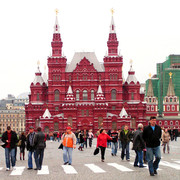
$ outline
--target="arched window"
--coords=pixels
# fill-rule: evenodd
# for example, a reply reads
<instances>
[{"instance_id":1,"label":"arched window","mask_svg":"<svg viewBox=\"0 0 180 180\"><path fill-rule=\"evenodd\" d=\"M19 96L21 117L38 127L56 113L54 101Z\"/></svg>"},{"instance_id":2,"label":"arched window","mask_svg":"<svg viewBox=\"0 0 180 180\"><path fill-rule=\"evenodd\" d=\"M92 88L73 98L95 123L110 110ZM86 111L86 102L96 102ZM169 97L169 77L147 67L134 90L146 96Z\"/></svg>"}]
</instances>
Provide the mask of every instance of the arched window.
<instances>
[{"instance_id":1,"label":"arched window","mask_svg":"<svg viewBox=\"0 0 180 180\"><path fill-rule=\"evenodd\" d=\"M40 99L40 96L38 92L37 94L37 101L41 100Z\"/></svg>"},{"instance_id":2,"label":"arched window","mask_svg":"<svg viewBox=\"0 0 180 180\"><path fill-rule=\"evenodd\" d=\"M131 92L131 100L134 100L134 92Z\"/></svg>"},{"instance_id":3,"label":"arched window","mask_svg":"<svg viewBox=\"0 0 180 180\"><path fill-rule=\"evenodd\" d=\"M168 102L168 98L166 98L166 102Z\"/></svg>"},{"instance_id":4,"label":"arched window","mask_svg":"<svg viewBox=\"0 0 180 180\"><path fill-rule=\"evenodd\" d=\"M112 123L112 130L116 130L117 128L117 124L114 120Z\"/></svg>"},{"instance_id":5,"label":"arched window","mask_svg":"<svg viewBox=\"0 0 180 180\"><path fill-rule=\"evenodd\" d=\"M93 80L93 73L91 76L91 80Z\"/></svg>"},{"instance_id":6,"label":"arched window","mask_svg":"<svg viewBox=\"0 0 180 180\"><path fill-rule=\"evenodd\" d=\"M149 98L149 102L151 102L151 98Z\"/></svg>"},{"instance_id":7,"label":"arched window","mask_svg":"<svg viewBox=\"0 0 180 180\"><path fill-rule=\"evenodd\" d=\"M71 81L71 76L69 76L69 81Z\"/></svg>"},{"instance_id":8,"label":"arched window","mask_svg":"<svg viewBox=\"0 0 180 180\"><path fill-rule=\"evenodd\" d=\"M76 90L76 100L79 101L79 90Z\"/></svg>"},{"instance_id":9,"label":"arched window","mask_svg":"<svg viewBox=\"0 0 180 180\"><path fill-rule=\"evenodd\" d=\"M170 121L170 125L173 125L173 121Z\"/></svg>"},{"instance_id":10,"label":"arched window","mask_svg":"<svg viewBox=\"0 0 180 180\"><path fill-rule=\"evenodd\" d=\"M176 96L174 99L174 102L178 101L177 100Z\"/></svg>"},{"instance_id":11,"label":"arched window","mask_svg":"<svg viewBox=\"0 0 180 180\"><path fill-rule=\"evenodd\" d=\"M154 111L154 106L151 106L151 111Z\"/></svg>"},{"instance_id":12,"label":"arched window","mask_svg":"<svg viewBox=\"0 0 180 180\"><path fill-rule=\"evenodd\" d=\"M170 111L170 106L168 104L167 109L167 111Z\"/></svg>"},{"instance_id":13,"label":"arched window","mask_svg":"<svg viewBox=\"0 0 180 180\"><path fill-rule=\"evenodd\" d=\"M147 107L147 111L150 111L150 107L148 105Z\"/></svg>"},{"instance_id":14,"label":"arched window","mask_svg":"<svg viewBox=\"0 0 180 180\"><path fill-rule=\"evenodd\" d=\"M172 98L170 98L170 102L172 102Z\"/></svg>"},{"instance_id":15,"label":"arched window","mask_svg":"<svg viewBox=\"0 0 180 180\"><path fill-rule=\"evenodd\" d=\"M172 111L175 111L175 107L176 106L172 105Z\"/></svg>"},{"instance_id":16,"label":"arched window","mask_svg":"<svg viewBox=\"0 0 180 180\"><path fill-rule=\"evenodd\" d=\"M94 90L91 90L91 100L94 100Z\"/></svg>"},{"instance_id":17,"label":"arched window","mask_svg":"<svg viewBox=\"0 0 180 180\"><path fill-rule=\"evenodd\" d=\"M68 126L72 127L72 117L70 115L68 118Z\"/></svg>"},{"instance_id":18,"label":"arched window","mask_svg":"<svg viewBox=\"0 0 180 180\"><path fill-rule=\"evenodd\" d=\"M88 100L88 97L87 90L84 90L83 93L83 100Z\"/></svg>"},{"instance_id":19,"label":"arched window","mask_svg":"<svg viewBox=\"0 0 180 180\"><path fill-rule=\"evenodd\" d=\"M162 124L162 122L160 120L159 123L160 127Z\"/></svg>"},{"instance_id":20,"label":"arched window","mask_svg":"<svg viewBox=\"0 0 180 180\"><path fill-rule=\"evenodd\" d=\"M116 100L116 90L114 88L111 92L111 100Z\"/></svg>"},{"instance_id":21,"label":"arched window","mask_svg":"<svg viewBox=\"0 0 180 180\"><path fill-rule=\"evenodd\" d=\"M165 123L166 127L168 124L166 120Z\"/></svg>"},{"instance_id":22,"label":"arched window","mask_svg":"<svg viewBox=\"0 0 180 180\"><path fill-rule=\"evenodd\" d=\"M176 123L177 127L179 124L179 122L177 120Z\"/></svg>"},{"instance_id":23,"label":"arched window","mask_svg":"<svg viewBox=\"0 0 180 180\"><path fill-rule=\"evenodd\" d=\"M59 101L59 97L60 95L59 90L55 90L54 93L54 99L55 101Z\"/></svg>"},{"instance_id":24,"label":"arched window","mask_svg":"<svg viewBox=\"0 0 180 180\"><path fill-rule=\"evenodd\" d=\"M54 131L59 131L59 124L60 123L56 122L54 124Z\"/></svg>"},{"instance_id":25,"label":"arched window","mask_svg":"<svg viewBox=\"0 0 180 180\"><path fill-rule=\"evenodd\" d=\"M89 110L86 110L86 115L88 118L89 114Z\"/></svg>"},{"instance_id":26,"label":"arched window","mask_svg":"<svg viewBox=\"0 0 180 180\"><path fill-rule=\"evenodd\" d=\"M98 117L98 127L99 129L103 127L103 118L102 117Z\"/></svg>"}]
</instances>

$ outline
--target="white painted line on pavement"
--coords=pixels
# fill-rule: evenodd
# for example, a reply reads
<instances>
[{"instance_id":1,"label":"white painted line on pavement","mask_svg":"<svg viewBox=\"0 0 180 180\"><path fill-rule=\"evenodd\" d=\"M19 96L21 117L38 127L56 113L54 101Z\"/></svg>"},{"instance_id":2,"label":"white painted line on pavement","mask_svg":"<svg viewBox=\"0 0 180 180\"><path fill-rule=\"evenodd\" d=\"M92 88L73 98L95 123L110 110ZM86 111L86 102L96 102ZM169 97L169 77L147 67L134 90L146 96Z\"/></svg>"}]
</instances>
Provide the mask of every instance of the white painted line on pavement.
<instances>
[{"instance_id":1,"label":"white painted line on pavement","mask_svg":"<svg viewBox=\"0 0 180 180\"><path fill-rule=\"evenodd\" d=\"M135 171L124 166L120 165L116 163L106 163L110 166L112 166L121 171Z\"/></svg>"},{"instance_id":2,"label":"white painted line on pavement","mask_svg":"<svg viewBox=\"0 0 180 180\"><path fill-rule=\"evenodd\" d=\"M65 173L68 174L77 174L77 172L74 168L73 166L69 165L62 165L63 168Z\"/></svg>"},{"instance_id":3,"label":"white painted line on pavement","mask_svg":"<svg viewBox=\"0 0 180 180\"><path fill-rule=\"evenodd\" d=\"M142 169L148 169L148 165L145 164L143 165L147 167L141 168ZM134 163L132 162L129 163L134 166ZM158 168L158 170L163 170L159 168ZM137 166L137 168L138 168L138 167Z\"/></svg>"},{"instance_id":4,"label":"white painted line on pavement","mask_svg":"<svg viewBox=\"0 0 180 180\"><path fill-rule=\"evenodd\" d=\"M105 171L96 165L92 164L85 164L85 166L86 166L90 169L95 173L103 173L107 171Z\"/></svg>"},{"instance_id":5,"label":"white painted line on pavement","mask_svg":"<svg viewBox=\"0 0 180 180\"><path fill-rule=\"evenodd\" d=\"M49 170L47 165L44 166L43 165L41 170L38 170L38 173L36 174L40 175L44 175L49 174Z\"/></svg>"},{"instance_id":6,"label":"white painted line on pavement","mask_svg":"<svg viewBox=\"0 0 180 180\"><path fill-rule=\"evenodd\" d=\"M23 172L25 168L26 167L22 166L20 167L15 167L15 168L11 173L10 175L22 175Z\"/></svg>"},{"instance_id":7,"label":"white painted line on pavement","mask_svg":"<svg viewBox=\"0 0 180 180\"><path fill-rule=\"evenodd\" d=\"M180 163L180 160L176 161L173 162Z\"/></svg>"},{"instance_id":8,"label":"white painted line on pavement","mask_svg":"<svg viewBox=\"0 0 180 180\"><path fill-rule=\"evenodd\" d=\"M0 167L0 170L4 169L2 168L4 167Z\"/></svg>"},{"instance_id":9,"label":"white painted line on pavement","mask_svg":"<svg viewBox=\"0 0 180 180\"><path fill-rule=\"evenodd\" d=\"M175 169L180 170L180 165L174 163L170 163L166 161L160 161L160 165L170 167Z\"/></svg>"}]
</instances>

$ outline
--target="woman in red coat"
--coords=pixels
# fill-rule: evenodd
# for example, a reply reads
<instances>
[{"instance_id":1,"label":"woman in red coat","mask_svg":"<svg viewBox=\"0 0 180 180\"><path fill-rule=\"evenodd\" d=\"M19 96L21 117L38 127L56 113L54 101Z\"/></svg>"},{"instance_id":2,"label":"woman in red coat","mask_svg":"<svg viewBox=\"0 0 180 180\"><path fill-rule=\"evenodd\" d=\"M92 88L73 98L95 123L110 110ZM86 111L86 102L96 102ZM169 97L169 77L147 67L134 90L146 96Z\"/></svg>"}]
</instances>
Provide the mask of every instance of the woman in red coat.
<instances>
[{"instance_id":1,"label":"woman in red coat","mask_svg":"<svg viewBox=\"0 0 180 180\"><path fill-rule=\"evenodd\" d=\"M101 129L100 132L100 133L97 139L97 148L98 146L101 150L101 161L104 162L104 161L105 157L104 159L105 151L105 150L107 146L107 140L112 140L112 138L107 134L106 133L105 129Z\"/></svg>"}]
</instances>

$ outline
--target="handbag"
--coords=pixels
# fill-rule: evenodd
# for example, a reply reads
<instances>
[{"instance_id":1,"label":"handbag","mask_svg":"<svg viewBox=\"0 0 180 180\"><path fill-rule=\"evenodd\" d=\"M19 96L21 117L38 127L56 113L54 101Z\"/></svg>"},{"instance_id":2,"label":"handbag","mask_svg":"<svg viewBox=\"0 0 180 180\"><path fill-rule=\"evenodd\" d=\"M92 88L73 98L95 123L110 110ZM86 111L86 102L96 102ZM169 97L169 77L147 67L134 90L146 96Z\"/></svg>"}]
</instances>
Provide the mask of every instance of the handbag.
<instances>
[{"instance_id":1,"label":"handbag","mask_svg":"<svg viewBox=\"0 0 180 180\"><path fill-rule=\"evenodd\" d=\"M59 149L63 149L63 145L62 142L58 148Z\"/></svg>"},{"instance_id":2,"label":"handbag","mask_svg":"<svg viewBox=\"0 0 180 180\"><path fill-rule=\"evenodd\" d=\"M18 144L17 145L19 148L21 146L22 140L19 140Z\"/></svg>"},{"instance_id":3,"label":"handbag","mask_svg":"<svg viewBox=\"0 0 180 180\"><path fill-rule=\"evenodd\" d=\"M99 147L98 147L95 149L93 154L96 155L99 153Z\"/></svg>"}]
</instances>

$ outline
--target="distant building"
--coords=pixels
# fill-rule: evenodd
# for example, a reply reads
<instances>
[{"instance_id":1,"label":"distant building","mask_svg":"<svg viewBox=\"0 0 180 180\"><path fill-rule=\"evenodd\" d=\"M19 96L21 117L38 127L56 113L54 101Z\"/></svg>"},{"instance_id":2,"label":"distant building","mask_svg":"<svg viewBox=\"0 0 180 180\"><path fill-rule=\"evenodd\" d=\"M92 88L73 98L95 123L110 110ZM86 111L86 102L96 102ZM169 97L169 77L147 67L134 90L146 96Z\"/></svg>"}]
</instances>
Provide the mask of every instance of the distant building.
<instances>
[{"instance_id":1,"label":"distant building","mask_svg":"<svg viewBox=\"0 0 180 180\"><path fill-rule=\"evenodd\" d=\"M67 126L71 126L74 131L78 129L91 129L95 132L102 127L107 130L112 129L119 129L126 124L130 126L130 128L137 128L137 124L140 123L147 124L146 117L146 102L144 102L144 89L140 87L140 84L136 77L131 64L127 79L125 81L122 75L123 57L118 52L118 45L119 43L117 39L114 20L112 15L112 20L110 26L109 38L107 42L108 52L106 56L104 56L102 65L98 60L94 52L76 52L70 64L67 64L67 59L62 53L63 42L62 41L57 16L56 19L54 29L53 39L51 43L52 49L52 54L48 58L48 77L41 74L39 67L36 72L34 80L30 86L31 92L29 96L29 103L25 105L26 115L26 132L32 126L36 127L41 126L43 131L47 132L52 131L65 131Z\"/></svg>"},{"instance_id":2,"label":"distant building","mask_svg":"<svg viewBox=\"0 0 180 180\"><path fill-rule=\"evenodd\" d=\"M19 132L25 131L25 103L27 103L29 102L28 97L26 92L26 96L18 96L20 97L16 99L13 95L8 95L8 97L2 100L0 100L0 131L3 132L6 130L7 126L11 126L12 130L16 130L14 131Z\"/></svg>"},{"instance_id":3,"label":"distant building","mask_svg":"<svg viewBox=\"0 0 180 180\"><path fill-rule=\"evenodd\" d=\"M153 116L158 116L158 123L162 126L169 129L179 129L180 131L180 115L179 108L180 86L180 55L170 55L165 62L157 64L157 75L154 75L151 79L151 76L146 82L146 88L147 90L145 99L147 103L146 109L147 111L147 119L150 116L155 115Z\"/></svg>"}]
</instances>

